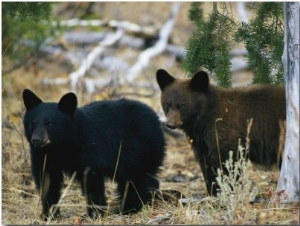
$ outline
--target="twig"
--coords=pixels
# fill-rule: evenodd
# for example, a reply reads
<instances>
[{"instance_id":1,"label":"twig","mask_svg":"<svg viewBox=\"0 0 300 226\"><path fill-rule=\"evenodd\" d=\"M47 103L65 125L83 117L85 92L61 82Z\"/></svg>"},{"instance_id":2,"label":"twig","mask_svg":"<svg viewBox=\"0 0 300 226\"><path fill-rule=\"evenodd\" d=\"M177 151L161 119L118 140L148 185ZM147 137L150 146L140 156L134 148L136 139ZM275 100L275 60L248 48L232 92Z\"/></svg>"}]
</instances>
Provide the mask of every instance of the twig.
<instances>
[{"instance_id":1,"label":"twig","mask_svg":"<svg viewBox=\"0 0 300 226\"><path fill-rule=\"evenodd\" d=\"M216 137L217 148L219 160L220 167L222 174L223 172L222 161L220 151L219 145L219 141L218 132L216 124L218 121L222 121L224 119L220 118L217 118L215 121L215 126L214 124L215 129L215 133Z\"/></svg>"},{"instance_id":2,"label":"twig","mask_svg":"<svg viewBox=\"0 0 300 226\"><path fill-rule=\"evenodd\" d=\"M13 187L8 188L9 191L14 191L19 193L24 194L28 196L33 196L31 197L39 198L39 196L35 194L30 193L23 190L18 189ZM4 188L2 191L5 190Z\"/></svg>"}]
</instances>

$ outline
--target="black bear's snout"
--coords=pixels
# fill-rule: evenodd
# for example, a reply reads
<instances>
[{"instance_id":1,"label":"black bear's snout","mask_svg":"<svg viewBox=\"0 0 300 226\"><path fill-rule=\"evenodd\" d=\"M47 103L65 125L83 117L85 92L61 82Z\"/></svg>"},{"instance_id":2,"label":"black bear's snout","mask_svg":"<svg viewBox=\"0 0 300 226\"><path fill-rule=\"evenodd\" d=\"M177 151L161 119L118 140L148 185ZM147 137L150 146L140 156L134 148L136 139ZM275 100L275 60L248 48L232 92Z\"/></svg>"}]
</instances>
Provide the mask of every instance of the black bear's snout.
<instances>
[{"instance_id":1,"label":"black bear's snout","mask_svg":"<svg viewBox=\"0 0 300 226\"><path fill-rule=\"evenodd\" d=\"M49 144L50 143L49 139L46 139L42 140L42 139L33 138L31 141L34 146L38 148L44 147L45 146Z\"/></svg>"},{"instance_id":2,"label":"black bear's snout","mask_svg":"<svg viewBox=\"0 0 300 226\"><path fill-rule=\"evenodd\" d=\"M48 135L46 128L43 126L41 126L37 125L31 137L31 143L32 143L34 147L39 148L45 147L47 145L51 143L49 138Z\"/></svg>"}]
</instances>

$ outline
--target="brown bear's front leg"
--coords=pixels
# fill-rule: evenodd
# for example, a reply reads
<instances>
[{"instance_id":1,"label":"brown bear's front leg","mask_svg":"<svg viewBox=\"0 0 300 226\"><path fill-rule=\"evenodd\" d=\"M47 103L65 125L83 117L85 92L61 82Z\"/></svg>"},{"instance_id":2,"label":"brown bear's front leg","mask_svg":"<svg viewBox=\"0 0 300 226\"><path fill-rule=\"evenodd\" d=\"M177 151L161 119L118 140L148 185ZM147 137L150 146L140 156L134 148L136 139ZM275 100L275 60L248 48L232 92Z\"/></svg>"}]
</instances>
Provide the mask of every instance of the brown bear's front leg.
<instances>
[{"instance_id":1,"label":"brown bear's front leg","mask_svg":"<svg viewBox=\"0 0 300 226\"><path fill-rule=\"evenodd\" d=\"M192 138L192 146L195 157L199 164L203 175L206 186L207 191L209 195L216 195L217 193L218 185L216 181L217 172L217 168L213 166L216 165L212 163L211 158L208 157L209 151L207 145L201 140L193 140Z\"/></svg>"},{"instance_id":2,"label":"brown bear's front leg","mask_svg":"<svg viewBox=\"0 0 300 226\"><path fill-rule=\"evenodd\" d=\"M209 195L216 195L217 193L217 189L219 188L215 178L216 178L217 174L217 169L213 168L212 166L213 165L208 162L208 158L205 155L198 157L199 164L201 168L202 172L205 182L207 191Z\"/></svg>"}]
</instances>

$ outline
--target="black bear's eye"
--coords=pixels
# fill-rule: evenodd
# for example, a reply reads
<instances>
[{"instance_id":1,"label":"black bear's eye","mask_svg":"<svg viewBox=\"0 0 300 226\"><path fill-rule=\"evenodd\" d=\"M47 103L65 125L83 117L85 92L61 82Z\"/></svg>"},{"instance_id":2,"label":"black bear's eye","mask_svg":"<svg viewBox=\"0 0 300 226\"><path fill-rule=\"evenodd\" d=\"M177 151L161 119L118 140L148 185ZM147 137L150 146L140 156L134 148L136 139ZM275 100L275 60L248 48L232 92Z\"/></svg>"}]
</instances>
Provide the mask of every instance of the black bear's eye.
<instances>
[{"instance_id":1,"label":"black bear's eye","mask_svg":"<svg viewBox=\"0 0 300 226\"><path fill-rule=\"evenodd\" d=\"M36 128L36 123L37 122L33 121L31 123L31 130L33 133Z\"/></svg>"},{"instance_id":2,"label":"black bear's eye","mask_svg":"<svg viewBox=\"0 0 300 226\"><path fill-rule=\"evenodd\" d=\"M52 124L52 122L47 120L45 123L46 126L51 126Z\"/></svg>"}]
</instances>

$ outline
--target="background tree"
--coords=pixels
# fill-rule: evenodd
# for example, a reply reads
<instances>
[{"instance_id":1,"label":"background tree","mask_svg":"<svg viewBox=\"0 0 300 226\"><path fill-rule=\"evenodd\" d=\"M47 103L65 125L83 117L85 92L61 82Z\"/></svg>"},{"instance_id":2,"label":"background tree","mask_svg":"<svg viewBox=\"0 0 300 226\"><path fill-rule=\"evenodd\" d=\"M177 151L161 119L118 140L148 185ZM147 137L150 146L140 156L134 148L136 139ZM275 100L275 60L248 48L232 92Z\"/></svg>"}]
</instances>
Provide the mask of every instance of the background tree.
<instances>
[{"instance_id":1,"label":"background tree","mask_svg":"<svg viewBox=\"0 0 300 226\"><path fill-rule=\"evenodd\" d=\"M52 12L52 7L51 3L47 2L2 2L2 55L7 56L13 59L19 59L26 56L30 55L38 49L40 45L44 42L46 38L52 37L57 29L47 25L42 21L49 20Z\"/></svg>"},{"instance_id":2,"label":"background tree","mask_svg":"<svg viewBox=\"0 0 300 226\"><path fill-rule=\"evenodd\" d=\"M284 28L283 23L283 3L264 2L258 5L254 5L253 10L256 15L257 16L248 23L242 23L235 35L235 40L238 42L243 42L249 54L248 55L247 60L250 67L254 69L254 74L253 83L259 83L264 84L266 83L283 84L283 69L281 61L281 58L283 50L283 32Z\"/></svg>"},{"instance_id":3,"label":"background tree","mask_svg":"<svg viewBox=\"0 0 300 226\"><path fill-rule=\"evenodd\" d=\"M286 90L287 108L286 131L286 137L280 176L278 183L277 190L278 192L283 191L287 199L281 201L299 202L300 191L299 176L299 59L299 31L300 33L299 24L299 2L284 2L284 19L285 23L284 38L284 50L282 58L284 68L285 86Z\"/></svg>"},{"instance_id":4,"label":"background tree","mask_svg":"<svg viewBox=\"0 0 300 226\"><path fill-rule=\"evenodd\" d=\"M232 34L236 42L243 42L248 52L247 60L249 65L254 71L253 83L266 83L283 84L285 80L287 107L287 114L285 143L282 166L278 183L277 192L283 191L289 201L299 201L300 190L299 185L299 2L287 3L265 2L252 4L255 16L249 23L242 22L236 31L235 22L226 15L220 15L215 6L213 12L209 15L207 20L203 20L203 15L200 3L192 3L189 13L189 18L195 26L195 30L188 42L186 58L182 66L187 72L190 77L197 71L205 68L214 74L219 85L226 87L231 86L229 68L230 64L229 59L229 47L233 44Z\"/></svg>"},{"instance_id":5,"label":"background tree","mask_svg":"<svg viewBox=\"0 0 300 226\"><path fill-rule=\"evenodd\" d=\"M189 13L189 18L196 27L190 39L186 48L186 58L183 63L183 69L187 71L188 75L192 76L195 72L204 68L214 75L219 85L226 87L231 87L230 56L230 48L239 42L243 42L248 52L247 59L249 66L254 72L253 83L268 83L283 84L283 70L281 61L281 57L283 49L283 7L282 3L270 2L265 2L261 3L255 3L251 5L255 17L247 23L245 22L236 22L230 15L226 7L225 3L221 4L222 9L221 14L217 9L217 3L214 3L214 8L211 14L204 21L200 3L192 3Z\"/></svg>"}]
</instances>

